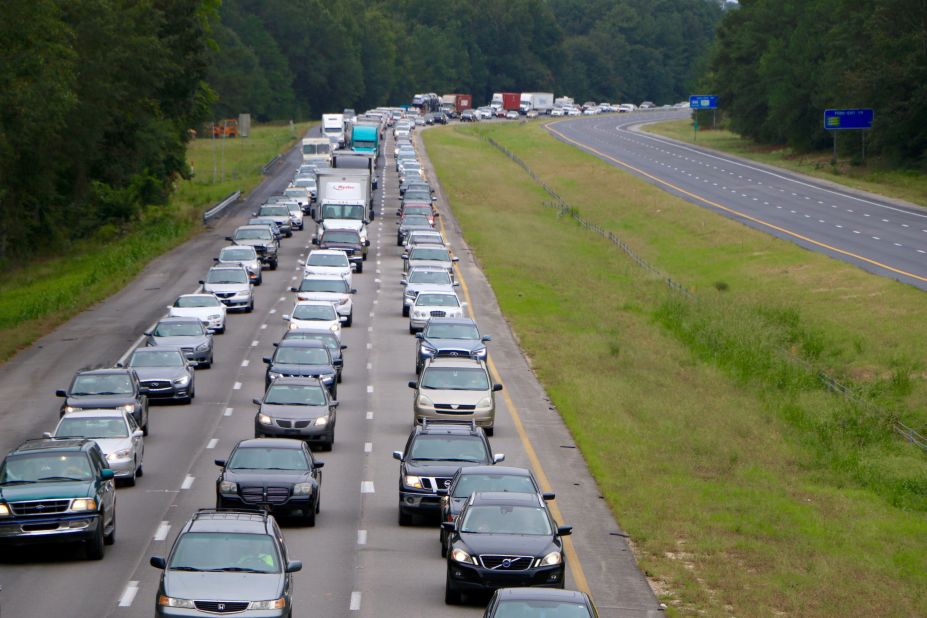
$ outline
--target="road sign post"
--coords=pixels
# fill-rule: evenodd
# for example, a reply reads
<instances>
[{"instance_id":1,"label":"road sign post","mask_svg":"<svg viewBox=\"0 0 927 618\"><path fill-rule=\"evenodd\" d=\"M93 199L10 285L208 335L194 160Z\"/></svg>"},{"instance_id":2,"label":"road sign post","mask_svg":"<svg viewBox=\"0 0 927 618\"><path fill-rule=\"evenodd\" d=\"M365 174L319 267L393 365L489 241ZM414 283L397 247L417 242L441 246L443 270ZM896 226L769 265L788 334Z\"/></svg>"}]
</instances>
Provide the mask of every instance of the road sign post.
<instances>
[{"instance_id":1,"label":"road sign post","mask_svg":"<svg viewBox=\"0 0 927 618\"><path fill-rule=\"evenodd\" d=\"M874 111L870 108L850 108L846 109L824 109L824 129L832 133L833 141L833 147L832 164L837 162L837 132L845 130L856 130L863 131L872 129L874 117ZM862 139L862 157L865 158L865 135Z\"/></svg>"},{"instance_id":2,"label":"road sign post","mask_svg":"<svg viewBox=\"0 0 927 618\"><path fill-rule=\"evenodd\" d=\"M689 100L689 104L690 108L696 111L693 125L697 137L698 128L698 110L713 110L713 116L712 129L716 128L716 111L718 107L718 95L690 95ZM695 142L696 137L693 138Z\"/></svg>"}]
</instances>

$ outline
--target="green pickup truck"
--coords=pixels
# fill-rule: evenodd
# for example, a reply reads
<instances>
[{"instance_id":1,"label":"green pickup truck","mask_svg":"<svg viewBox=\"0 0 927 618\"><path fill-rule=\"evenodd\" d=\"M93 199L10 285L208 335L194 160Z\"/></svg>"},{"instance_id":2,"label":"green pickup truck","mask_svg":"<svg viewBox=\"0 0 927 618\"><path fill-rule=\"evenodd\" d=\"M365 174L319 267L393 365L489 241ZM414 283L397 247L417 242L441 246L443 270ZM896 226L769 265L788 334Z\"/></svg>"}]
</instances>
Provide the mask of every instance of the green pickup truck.
<instances>
[{"instance_id":1,"label":"green pickup truck","mask_svg":"<svg viewBox=\"0 0 927 618\"><path fill-rule=\"evenodd\" d=\"M84 546L87 559L98 560L104 556L104 546L114 543L116 529L114 472L109 468L98 444L90 439L30 439L9 453L0 465L0 547L38 543L79 542Z\"/></svg>"}]
</instances>

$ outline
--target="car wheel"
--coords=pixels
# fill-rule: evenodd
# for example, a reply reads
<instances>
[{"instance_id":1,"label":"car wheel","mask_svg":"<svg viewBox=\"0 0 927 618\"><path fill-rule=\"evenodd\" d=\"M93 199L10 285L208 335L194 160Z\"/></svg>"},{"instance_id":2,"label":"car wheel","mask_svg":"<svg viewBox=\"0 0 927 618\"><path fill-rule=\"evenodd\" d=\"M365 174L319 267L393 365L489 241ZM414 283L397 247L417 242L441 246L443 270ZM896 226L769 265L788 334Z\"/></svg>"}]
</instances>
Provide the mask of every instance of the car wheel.
<instances>
[{"instance_id":1,"label":"car wheel","mask_svg":"<svg viewBox=\"0 0 927 618\"><path fill-rule=\"evenodd\" d=\"M413 521L413 515L409 513L405 512L400 508L398 515L398 522L399 526L408 526L412 525Z\"/></svg>"},{"instance_id":2,"label":"car wheel","mask_svg":"<svg viewBox=\"0 0 927 618\"><path fill-rule=\"evenodd\" d=\"M461 593L450 585L449 578L446 582L445 597L445 603L448 605L459 605L461 602Z\"/></svg>"},{"instance_id":3,"label":"car wheel","mask_svg":"<svg viewBox=\"0 0 927 618\"><path fill-rule=\"evenodd\" d=\"M359 262L357 262L357 266L356 271L358 273L362 273L363 271L363 261Z\"/></svg>"},{"instance_id":4,"label":"car wheel","mask_svg":"<svg viewBox=\"0 0 927 618\"><path fill-rule=\"evenodd\" d=\"M403 243L402 240L401 236L397 236L397 246L402 246Z\"/></svg>"},{"instance_id":5,"label":"car wheel","mask_svg":"<svg viewBox=\"0 0 927 618\"><path fill-rule=\"evenodd\" d=\"M114 544L116 539L116 518L114 513L112 524L110 532L103 537L104 544L110 546Z\"/></svg>"},{"instance_id":6,"label":"car wheel","mask_svg":"<svg viewBox=\"0 0 927 618\"><path fill-rule=\"evenodd\" d=\"M404 304L403 303L402 312L402 316L404 317L408 317L409 315L409 307Z\"/></svg>"},{"instance_id":7,"label":"car wheel","mask_svg":"<svg viewBox=\"0 0 927 618\"><path fill-rule=\"evenodd\" d=\"M494 434L494 426L489 426L484 428L485 432L487 436L493 436Z\"/></svg>"},{"instance_id":8,"label":"car wheel","mask_svg":"<svg viewBox=\"0 0 927 618\"><path fill-rule=\"evenodd\" d=\"M258 277L255 281L255 286L260 286L262 283L262 277Z\"/></svg>"},{"instance_id":9,"label":"car wheel","mask_svg":"<svg viewBox=\"0 0 927 618\"><path fill-rule=\"evenodd\" d=\"M442 559L447 557L446 537L447 536L445 531L441 530L440 534L441 554Z\"/></svg>"},{"instance_id":10,"label":"car wheel","mask_svg":"<svg viewBox=\"0 0 927 618\"><path fill-rule=\"evenodd\" d=\"M416 333L416 329L410 324L409 329L410 334L414 334L413 335Z\"/></svg>"},{"instance_id":11,"label":"car wheel","mask_svg":"<svg viewBox=\"0 0 927 618\"><path fill-rule=\"evenodd\" d=\"M87 559L92 560L99 560L103 558L104 552L104 537L102 512L96 530L91 538L85 541L85 551Z\"/></svg>"},{"instance_id":12,"label":"car wheel","mask_svg":"<svg viewBox=\"0 0 927 618\"><path fill-rule=\"evenodd\" d=\"M252 299L245 311L246 313L250 313L254 311L254 303L253 299Z\"/></svg>"},{"instance_id":13,"label":"car wheel","mask_svg":"<svg viewBox=\"0 0 927 618\"><path fill-rule=\"evenodd\" d=\"M136 485L137 469L137 460L133 460L133 472L130 477L126 479L126 486L132 487Z\"/></svg>"},{"instance_id":14,"label":"car wheel","mask_svg":"<svg viewBox=\"0 0 927 618\"><path fill-rule=\"evenodd\" d=\"M343 382L342 381L342 375L341 371L338 371L337 374L336 382L339 383Z\"/></svg>"},{"instance_id":15,"label":"car wheel","mask_svg":"<svg viewBox=\"0 0 927 618\"><path fill-rule=\"evenodd\" d=\"M277 260L274 260L274 261L270 263L270 269L273 271L277 270L278 263Z\"/></svg>"},{"instance_id":16,"label":"car wheel","mask_svg":"<svg viewBox=\"0 0 927 618\"><path fill-rule=\"evenodd\" d=\"M141 477L144 475L144 471L143 464L139 464L136 474L137 477Z\"/></svg>"},{"instance_id":17,"label":"car wheel","mask_svg":"<svg viewBox=\"0 0 927 618\"><path fill-rule=\"evenodd\" d=\"M347 327L348 327L352 326L353 322L353 309L352 311L348 316L346 322L343 324Z\"/></svg>"},{"instance_id":18,"label":"car wheel","mask_svg":"<svg viewBox=\"0 0 927 618\"><path fill-rule=\"evenodd\" d=\"M223 324L224 325L220 328L216 329L215 333L220 334L220 335L225 333L225 325Z\"/></svg>"},{"instance_id":19,"label":"car wheel","mask_svg":"<svg viewBox=\"0 0 927 618\"><path fill-rule=\"evenodd\" d=\"M148 437L149 433L149 426L147 417L146 416L146 421L144 425L142 427L143 435Z\"/></svg>"},{"instance_id":20,"label":"car wheel","mask_svg":"<svg viewBox=\"0 0 927 618\"><path fill-rule=\"evenodd\" d=\"M308 526L313 528L316 524L316 512L314 508L313 509L309 509L307 514L304 514L304 523Z\"/></svg>"}]
</instances>

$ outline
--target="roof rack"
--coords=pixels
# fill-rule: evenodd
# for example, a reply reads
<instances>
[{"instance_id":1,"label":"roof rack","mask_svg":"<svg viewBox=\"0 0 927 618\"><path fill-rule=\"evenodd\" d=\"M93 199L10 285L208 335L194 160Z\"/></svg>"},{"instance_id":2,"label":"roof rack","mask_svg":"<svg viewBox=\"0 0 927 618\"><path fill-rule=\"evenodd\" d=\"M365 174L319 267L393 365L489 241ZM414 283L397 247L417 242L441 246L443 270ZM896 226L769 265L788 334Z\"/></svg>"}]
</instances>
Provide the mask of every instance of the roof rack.
<instances>
[{"instance_id":1,"label":"roof rack","mask_svg":"<svg viewBox=\"0 0 927 618\"><path fill-rule=\"evenodd\" d=\"M433 420L426 418L422 418L422 428L426 429L432 426L452 425L457 426L466 426L474 430L478 427L474 419L449 419Z\"/></svg>"},{"instance_id":2,"label":"roof rack","mask_svg":"<svg viewBox=\"0 0 927 618\"><path fill-rule=\"evenodd\" d=\"M192 522L204 515L235 515L258 516L266 522L270 515L268 510L260 508L249 508L238 507L234 508L198 508L192 518Z\"/></svg>"}]
</instances>

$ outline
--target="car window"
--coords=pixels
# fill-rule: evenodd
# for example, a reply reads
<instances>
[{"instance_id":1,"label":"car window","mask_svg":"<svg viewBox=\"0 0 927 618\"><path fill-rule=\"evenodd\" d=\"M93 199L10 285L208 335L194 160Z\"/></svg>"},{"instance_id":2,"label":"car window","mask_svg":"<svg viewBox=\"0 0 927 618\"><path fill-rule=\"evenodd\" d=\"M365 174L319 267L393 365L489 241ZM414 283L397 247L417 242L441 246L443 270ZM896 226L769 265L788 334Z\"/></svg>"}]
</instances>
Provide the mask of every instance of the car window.
<instances>
[{"instance_id":1,"label":"car window","mask_svg":"<svg viewBox=\"0 0 927 618\"><path fill-rule=\"evenodd\" d=\"M293 187L294 188L289 188L284 191L284 195L290 197L301 197L306 198L306 192L305 188Z\"/></svg>"},{"instance_id":2,"label":"car window","mask_svg":"<svg viewBox=\"0 0 927 618\"><path fill-rule=\"evenodd\" d=\"M458 307L460 306L458 298L454 295L450 294L443 294L423 293L416 296L415 304L417 307L424 306Z\"/></svg>"},{"instance_id":3,"label":"car window","mask_svg":"<svg viewBox=\"0 0 927 618\"><path fill-rule=\"evenodd\" d=\"M342 253L340 254L335 253L331 254L311 253L307 260L307 265L314 266L349 267L350 265L346 255Z\"/></svg>"},{"instance_id":4,"label":"car window","mask_svg":"<svg viewBox=\"0 0 927 618\"><path fill-rule=\"evenodd\" d=\"M536 600L503 600L496 607L494 615L497 618L592 618L584 604L560 601Z\"/></svg>"},{"instance_id":5,"label":"car window","mask_svg":"<svg viewBox=\"0 0 927 618\"><path fill-rule=\"evenodd\" d=\"M273 238L272 234L269 230L259 229L248 229L236 231L234 238L237 240L269 240Z\"/></svg>"},{"instance_id":6,"label":"car window","mask_svg":"<svg viewBox=\"0 0 927 618\"><path fill-rule=\"evenodd\" d=\"M412 445L409 457L412 460L483 462L487 460L487 454L485 446L482 440L476 437L470 436L436 435L419 435Z\"/></svg>"},{"instance_id":7,"label":"car window","mask_svg":"<svg viewBox=\"0 0 927 618\"><path fill-rule=\"evenodd\" d=\"M359 244L360 240L359 234L360 233L348 230L326 230L322 236L322 242L337 242Z\"/></svg>"},{"instance_id":8,"label":"car window","mask_svg":"<svg viewBox=\"0 0 927 618\"><path fill-rule=\"evenodd\" d=\"M295 470L304 471L309 470L309 463L305 454L301 449L289 448L245 447L236 449L227 465L228 469L262 469Z\"/></svg>"},{"instance_id":9,"label":"car window","mask_svg":"<svg viewBox=\"0 0 927 618\"><path fill-rule=\"evenodd\" d=\"M321 218L326 219L353 219L360 220L364 218L366 208L360 205L342 204L324 204L321 209Z\"/></svg>"},{"instance_id":10,"label":"car window","mask_svg":"<svg viewBox=\"0 0 927 618\"><path fill-rule=\"evenodd\" d=\"M442 270L440 271L413 271L409 277L409 283L417 283L443 285L451 285L450 274L446 271Z\"/></svg>"},{"instance_id":11,"label":"car window","mask_svg":"<svg viewBox=\"0 0 927 618\"><path fill-rule=\"evenodd\" d=\"M538 489L533 482L530 476L494 474L461 474L451 494L456 498L469 498L471 494L477 491L484 492L504 492L537 493Z\"/></svg>"},{"instance_id":12,"label":"car window","mask_svg":"<svg viewBox=\"0 0 927 618\"><path fill-rule=\"evenodd\" d=\"M317 406L326 404L325 394L322 386L306 385L288 385L272 384L267 391L265 396L264 403L275 405L294 405Z\"/></svg>"},{"instance_id":13,"label":"car window","mask_svg":"<svg viewBox=\"0 0 927 618\"><path fill-rule=\"evenodd\" d=\"M259 216L278 217L289 217L289 211L286 207L282 206L262 206L259 211Z\"/></svg>"},{"instance_id":14,"label":"car window","mask_svg":"<svg viewBox=\"0 0 927 618\"><path fill-rule=\"evenodd\" d=\"M133 368L152 367L180 367L184 366L183 358L180 352L175 350L139 349L134 352L129 361L128 366Z\"/></svg>"},{"instance_id":15,"label":"car window","mask_svg":"<svg viewBox=\"0 0 927 618\"><path fill-rule=\"evenodd\" d=\"M62 452L55 453L38 453L8 457L0 470L0 484L19 482L36 482L58 480L66 480L85 481L93 479L93 471L87 455L79 452L72 453Z\"/></svg>"},{"instance_id":16,"label":"car window","mask_svg":"<svg viewBox=\"0 0 927 618\"><path fill-rule=\"evenodd\" d=\"M299 288L299 292L318 292L341 293L347 293L349 290L347 282L342 279L311 279L307 278L302 281Z\"/></svg>"},{"instance_id":17,"label":"car window","mask_svg":"<svg viewBox=\"0 0 927 618\"><path fill-rule=\"evenodd\" d=\"M480 368L427 367L424 371L420 386L423 389L458 390L488 390L490 386L488 377L485 371Z\"/></svg>"},{"instance_id":18,"label":"car window","mask_svg":"<svg viewBox=\"0 0 927 618\"><path fill-rule=\"evenodd\" d=\"M161 322L156 327L152 334L156 337L200 336L204 334L204 328L200 322Z\"/></svg>"},{"instance_id":19,"label":"car window","mask_svg":"<svg viewBox=\"0 0 927 618\"><path fill-rule=\"evenodd\" d=\"M243 270L239 268L224 268L220 269L211 269L208 274L206 282L212 284L243 284L249 281L247 273Z\"/></svg>"},{"instance_id":20,"label":"car window","mask_svg":"<svg viewBox=\"0 0 927 618\"><path fill-rule=\"evenodd\" d=\"M443 248L417 247L412 250L410 256L410 260L425 260L450 261L450 256L448 250Z\"/></svg>"},{"instance_id":21,"label":"car window","mask_svg":"<svg viewBox=\"0 0 927 618\"><path fill-rule=\"evenodd\" d=\"M61 420L55 433L55 437L106 438L125 438L129 436L126 423L123 418L115 417L66 417Z\"/></svg>"},{"instance_id":22,"label":"car window","mask_svg":"<svg viewBox=\"0 0 927 618\"><path fill-rule=\"evenodd\" d=\"M465 340L475 340L480 339L480 335L476 326L468 324L454 324L429 322L426 328L425 338Z\"/></svg>"},{"instance_id":23,"label":"car window","mask_svg":"<svg viewBox=\"0 0 927 618\"><path fill-rule=\"evenodd\" d=\"M327 321L336 320L337 316L333 307L328 304L320 304L318 305L297 305L294 309L292 317L298 320L316 320Z\"/></svg>"},{"instance_id":24,"label":"car window","mask_svg":"<svg viewBox=\"0 0 927 618\"><path fill-rule=\"evenodd\" d=\"M223 249L220 253L220 260L225 262L236 261L251 261L256 259L256 253L254 249L249 247L247 248L243 247L241 248L229 248Z\"/></svg>"},{"instance_id":25,"label":"car window","mask_svg":"<svg viewBox=\"0 0 927 618\"><path fill-rule=\"evenodd\" d=\"M415 225L430 226L430 224L427 217L419 215L409 215L403 217L402 221L402 225Z\"/></svg>"},{"instance_id":26,"label":"car window","mask_svg":"<svg viewBox=\"0 0 927 618\"><path fill-rule=\"evenodd\" d=\"M173 306L177 308L197 308L218 307L221 303L216 297L204 295L197 295L193 296L182 296L177 299Z\"/></svg>"},{"instance_id":27,"label":"car window","mask_svg":"<svg viewBox=\"0 0 927 618\"><path fill-rule=\"evenodd\" d=\"M460 528L460 532L471 533L521 534L528 535L548 535L552 534L550 523L544 508L521 506L485 505L483 506L472 506L466 510Z\"/></svg>"},{"instance_id":28,"label":"car window","mask_svg":"<svg viewBox=\"0 0 927 618\"><path fill-rule=\"evenodd\" d=\"M329 358L327 350L320 348L279 347L276 352L273 358L274 363L281 364L322 365L329 364Z\"/></svg>"},{"instance_id":29,"label":"car window","mask_svg":"<svg viewBox=\"0 0 927 618\"><path fill-rule=\"evenodd\" d=\"M281 567L276 545L269 535L261 534L203 532L187 532L179 538L173 552L168 568L199 571L243 570L264 573L280 573Z\"/></svg>"},{"instance_id":30,"label":"car window","mask_svg":"<svg viewBox=\"0 0 927 618\"><path fill-rule=\"evenodd\" d=\"M79 375L75 380L74 385L71 390L71 395L100 395L133 394L134 391L132 383L128 375L122 374L109 374L97 375L92 374L88 375Z\"/></svg>"}]
</instances>

